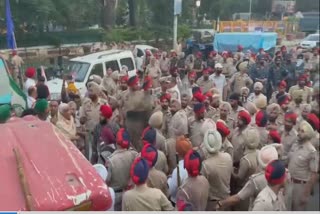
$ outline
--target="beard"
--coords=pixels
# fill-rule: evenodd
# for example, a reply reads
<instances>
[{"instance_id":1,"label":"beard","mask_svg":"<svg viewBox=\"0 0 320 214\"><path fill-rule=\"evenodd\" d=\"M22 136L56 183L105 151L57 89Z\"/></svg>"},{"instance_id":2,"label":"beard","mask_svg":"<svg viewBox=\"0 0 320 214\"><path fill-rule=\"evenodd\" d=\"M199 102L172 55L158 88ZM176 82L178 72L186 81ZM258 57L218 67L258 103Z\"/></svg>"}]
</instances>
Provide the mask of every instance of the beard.
<instances>
[{"instance_id":1,"label":"beard","mask_svg":"<svg viewBox=\"0 0 320 214\"><path fill-rule=\"evenodd\" d=\"M166 111L167 109L168 111L168 107L169 106L165 105L160 106L162 107L162 109Z\"/></svg>"}]
</instances>

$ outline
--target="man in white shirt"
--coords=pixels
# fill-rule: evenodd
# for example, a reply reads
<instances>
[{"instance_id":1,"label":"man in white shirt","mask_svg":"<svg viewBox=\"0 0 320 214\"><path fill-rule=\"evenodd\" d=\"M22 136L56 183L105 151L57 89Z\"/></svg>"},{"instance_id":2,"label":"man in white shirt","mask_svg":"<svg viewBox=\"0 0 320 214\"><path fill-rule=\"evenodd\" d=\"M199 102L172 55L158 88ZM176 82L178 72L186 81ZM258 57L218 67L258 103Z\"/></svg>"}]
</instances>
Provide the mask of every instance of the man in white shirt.
<instances>
[{"instance_id":1,"label":"man in white shirt","mask_svg":"<svg viewBox=\"0 0 320 214\"><path fill-rule=\"evenodd\" d=\"M27 104L28 108L33 108L34 105L36 101L37 95L37 88L34 86L30 86L32 87L29 87L27 92L28 92L27 100Z\"/></svg>"},{"instance_id":2,"label":"man in white shirt","mask_svg":"<svg viewBox=\"0 0 320 214\"><path fill-rule=\"evenodd\" d=\"M177 84L177 79L174 77L171 78L170 86L171 86L167 91L171 96L172 99L177 99L180 103L181 101L181 96L180 91Z\"/></svg>"},{"instance_id":3,"label":"man in white shirt","mask_svg":"<svg viewBox=\"0 0 320 214\"><path fill-rule=\"evenodd\" d=\"M27 78L24 84L24 89L25 93L27 93L29 88L36 85L36 83L34 79L36 74L36 69L34 67L30 67L26 69L25 74L26 78Z\"/></svg>"},{"instance_id":4,"label":"man in white shirt","mask_svg":"<svg viewBox=\"0 0 320 214\"><path fill-rule=\"evenodd\" d=\"M221 74L222 72L223 66L219 63L218 62L215 66L215 73L211 75L210 75L209 79L213 81L223 100L226 100L227 93L226 92L227 90L226 85L227 87L227 82L225 76L226 75Z\"/></svg>"}]
</instances>

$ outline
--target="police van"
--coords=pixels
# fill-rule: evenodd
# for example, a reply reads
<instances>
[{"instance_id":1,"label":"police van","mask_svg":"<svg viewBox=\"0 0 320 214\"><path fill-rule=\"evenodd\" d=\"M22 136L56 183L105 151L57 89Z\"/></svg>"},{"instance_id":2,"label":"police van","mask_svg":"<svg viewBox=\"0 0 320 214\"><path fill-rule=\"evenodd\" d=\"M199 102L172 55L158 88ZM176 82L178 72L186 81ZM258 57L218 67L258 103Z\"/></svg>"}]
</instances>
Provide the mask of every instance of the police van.
<instances>
[{"instance_id":1,"label":"police van","mask_svg":"<svg viewBox=\"0 0 320 214\"><path fill-rule=\"evenodd\" d=\"M114 71L120 71L122 66L128 66L128 72L134 72L136 69L133 53L128 50L109 50L91 54L84 56L74 58L70 60L67 69L66 74L71 74L74 78L76 87L77 87L83 97L87 91L86 87L86 83L88 82L91 75L97 75L103 78L106 73L108 68L110 68ZM61 91L63 82L62 78L54 78L46 83L49 89L51 96L51 100L60 100L61 96Z\"/></svg>"}]
</instances>

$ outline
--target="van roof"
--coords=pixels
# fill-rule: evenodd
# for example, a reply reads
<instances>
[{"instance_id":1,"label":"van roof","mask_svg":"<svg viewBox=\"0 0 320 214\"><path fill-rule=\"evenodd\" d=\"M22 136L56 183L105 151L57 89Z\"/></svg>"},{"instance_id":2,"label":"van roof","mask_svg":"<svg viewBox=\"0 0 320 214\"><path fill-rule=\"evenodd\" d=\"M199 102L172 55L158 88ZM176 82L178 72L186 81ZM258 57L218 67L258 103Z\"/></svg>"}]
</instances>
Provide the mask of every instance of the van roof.
<instances>
[{"instance_id":1,"label":"van roof","mask_svg":"<svg viewBox=\"0 0 320 214\"><path fill-rule=\"evenodd\" d=\"M117 49L113 50L103 51L87 55L79 57L74 58L69 61L76 61L88 63L93 63L97 62L104 61L109 57L115 58L126 57L133 57L133 55L131 51L127 50L118 50Z\"/></svg>"},{"instance_id":2,"label":"van roof","mask_svg":"<svg viewBox=\"0 0 320 214\"><path fill-rule=\"evenodd\" d=\"M135 48L138 48L144 50L149 49L149 50L153 49L157 49L157 48L147 45L136 45Z\"/></svg>"}]
</instances>

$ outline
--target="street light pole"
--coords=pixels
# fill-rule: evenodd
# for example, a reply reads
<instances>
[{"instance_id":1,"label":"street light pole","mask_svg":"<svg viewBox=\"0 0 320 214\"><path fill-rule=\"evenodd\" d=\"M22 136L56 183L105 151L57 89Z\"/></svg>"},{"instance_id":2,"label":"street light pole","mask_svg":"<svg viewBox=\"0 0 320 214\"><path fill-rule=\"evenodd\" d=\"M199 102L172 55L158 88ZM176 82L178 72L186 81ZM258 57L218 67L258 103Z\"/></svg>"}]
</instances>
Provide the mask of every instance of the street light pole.
<instances>
[{"instance_id":1,"label":"street light pole","mask_svg":"<svg viewBox=\"0 0 320 214\"><path fill-rule=\"evenodd\" d=\"M178 15L174 15L174 19L173 34L173 49L176 50L177 46L177 35L178 19Z\"/></svg>"},{"instance_id":2,"label":"street light pole","mask_svg":"<svg viewBox=\"0 0 320 214\"><path fill-rule=\"evenodd\" d=\"M249 23L251 20L252 6L252 0L248 0L250 1L249 10Z\"/></svg>"},{"instance_id":3,"label":"street light pole","mask_svg":"<svg viewBox=\"0 0 320 214\"><path fill-rule=\"evenodd\" d=\"M197 27L199 27L200 23L199 17L200 19L199 14L199 9L201 5L201 1L200 0L196 0L197 14L196 13L197 18L196 16L197 20Z\"/></svg>"}]
</instances>

